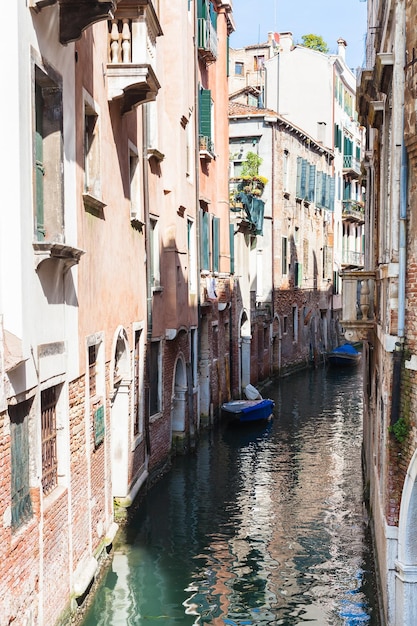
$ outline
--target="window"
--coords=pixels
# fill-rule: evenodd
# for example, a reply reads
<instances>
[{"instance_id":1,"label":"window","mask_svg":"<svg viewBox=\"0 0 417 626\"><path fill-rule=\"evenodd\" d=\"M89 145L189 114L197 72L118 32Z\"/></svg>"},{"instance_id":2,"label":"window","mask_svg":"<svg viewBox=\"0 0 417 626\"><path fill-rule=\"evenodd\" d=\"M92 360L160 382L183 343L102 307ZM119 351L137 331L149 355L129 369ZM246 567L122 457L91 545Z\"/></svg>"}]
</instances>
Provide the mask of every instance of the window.
<instances>
[{"instance_id":1,"label":"window","mask_svg":"<svg viewBox=\"0 0 417 626\"><path fill-rule=\"evenodd\" d=\"M309 202L314 202L315 200L315 193L316 171L316 166L311 164L310 164L307 169L308 169L308 190L307 197Z\"/></svg>"},{"instance_id":2,"label":"window","mask_svg":"<svg viewBox=\"0 0 417 626\"><path fill-rule=\"evenodd\" d=\"M254 69L255 71L259 71L263 69L264 67L265 60L265 56L263 55L258 55L254 56Z\"/></svg>"},{"instance_id":3,"label":"window","mask_svg":"<svg viewBox=\"0 0 417 626\"><path fill-rule=\"evenodd\" d=\"M301 157L297 157L297 172L296 193L296 197L300 199L307 199L307 194L309 177L310 173L310 167L307 161Z\"/></svg>"},{"instance_id":4,"label":"window","mask_svg":"<svg viewBox=\"0 0 417 626\"><path fill-rule=\"evenodd\" d=\"M44 495L48 495L58 484L57 440L56 413L56 409L58 393L56 387L51 387L41 392L41 431L42 453L42 487Z\"/></svg>"},{"instance_id":5,"label":"window","mask_svg":"<svg viewBox=\"0 0 417 626\"><path fill-rule=\"evenodd\" d=\"M217 360L219 355L219 330L218 323L217 321L212 324L212 356L214 360Z\"/></svg>"},{"instance_id":6,"label":"window","mask_svg":"<svg viewBox=\"0 0 417 626\"><path fill-rule=\"evenodd\" d=\"M84 110L84 190L86 195L99 200L101 199L100 162L99 130L98 115L95 109L94 103L91 97L85 93Z\"/></svg>"},{"instance_id":7,"label":"window","mask_svg":"<svg viewBox=\"0 0 417 626\"><path fill-rule=\"evenodd\" d=\"M283 157L283 184L284 192L288 191L289 177L289 152L286 150L284 150Z\"/></svg>"},{"instance_id":8,"label":"window","mask_svg":"<svg viewBox=\"0 0 417 626\"><path fill-rule=\"evenodd\" d=\"M8 410L10 421L11 475L11 526L14 531L21 527L24 523L32 517L33 512L30 494L29 473L29 413L31 404L29 400L15 405L9 405Z\"/></svg>"},{"instance_id":9,"label":"window","mask_svg":"<svg viewBox=\"0 0 417 626\"><path fill-rule=\"evenodd\" d=\"M89 394L90 398L95 397L97 389L96 388L96 376L97 354L97 345L90 345L88 348L88 354L89 388Z\"/></svg>"},{"instance_id":10,"label":"window","mask_svg":"<svg viewBox=\"0 0 417 626\"><path fill-rule=\"evenodd\" d=\"M209 271L210 269L210 215L207 211L201 210L200 214L201 218L201 236L200 247L201 257L200 262L201 266L201 270Z\"/></svg>"},{"instance_id":11,"label":"window","mask_svg":"<svg viewBox=\"0 0 417 626\"><path fill-rule=\"evenodd\" d=\"M242 62L235 62L235 75L239 76L243 76L244 74L244 63Z\"/></svg>"},{"instance_id":12,"label":"window","mask_svg":"<svg viewBox=\"0 0 417 626\"><path fill-rule=\"evenodd\" d=\"M292 315L293 335L293 341L296 342L298 341L298 307L293 305L292 310Z\"/></svg>"},{"instance_id":13,"label":"window","mask_svg":"<svg viewBox=\"0 0 417 626\"><path fill-rule=\"evenodd\" d=\"M58 79L53 79L38 67L35 67L34 103L35 119L34 148L34 229L36 241L60 242L64 241L63 192L63 157L62 148L63 144L62 133L63 116L62 89Z\"/></svg>"},{"instance_id":14,"label":"window","mask_svg":"<svg viewBox=\"0 0 417 626\"><path fill-rule=\"evenodd\" d=\"M130 192L130 217L132 221L138 221L143 223L142 204L140 178L140 165L138 152L136 146L135 146L129 142L129 170Z\"/></svg>"},{"instance_id":15,"label":"window","mask_svg":"<svg viewBox=\"0 0 417 626\"><path fill-rule=\"evenodd\" d=\"M153 100L152 102L148 102L143 105L145 107L146 127L146 148L153 151L158 150L159 139L158 132L158 127L157 102Z\"/></svg>"},{"instance_id":16,"label":"window","mask_svg":"<svg viewBox=\"0 0 417 626\"><path fill-rule=\"evenodd\" d=\"M200 150L205 150L211 153L214 153L213 136L213 104L211 94L211 90L200 88L199 93L199 124L200 146Z\"/></svg>"},{"instance_id":17,"label":"window","mask_svg":"<svg viewBox=\"0 0 417 626\"><path fill-rule=\"evenodd\" d=\"M94 445L96 448L104 441L105 431L105 413L103 400L105 387L104 363L103 338L100 333L87 338L87 344L88 390L86 387L87 402L89 402L91 418L93 427Z\"/></svg>"},{"instance_id":18,"label":"window","mask_svg":"<svg viewBox=\"0 0 417 626\"><path fill-rule=\"evenodd\" d=\"M141 350L141 339L142 331L137 329L134 333L134 351L133 358L134 356L133 369L133 426L134 436L140 436L143 430L142 417L140 407L141 364L140 360Z\"/></svg>"},{"instance_id":19,"label":"window","mask_svg":"<svg viewBox=\"0 0 417 626\"><path fill-rule=\"evenodd\" d=\"M342 130L336 123L334 126L334 147L340 151L342 148Z\"/></svg>"},{"instance_id":20,"label":"window","mask_svg":"<svg viewBox=\"0 0 417 626\"><path fill-rule=\"evenodd\" d=\"M281 266L281 271L283 275L287 275L288 261L288 241L287 237L282 237L282 245Z\"/></svg>"},{"instance_id":21,"label":"window","mask_svg":"<svg viewBox=\"0 0 417 626\"><path fill-rule=\"evenodd\" d=\"M150 374L149 387L149 413L151 416L157 414L161 411L161 392L160 387L161 383L160 378L161 367L160 358L161 358L160 351L160 341L153 341L150 345L150 366L149 370Z\"/></svg>"},{"instance_id":22,"label":"window","mask_svg":"<svg viewBox=\"0 0 417 626\"><path fill-rule=\"evenodd\" d=\"M303 267L302 263L296 262L295 261L294 268L294 286L297 287L301 287L302 285Z\"/></svg>"},{"instance_id":23,"label":"window","mask_svg":"<svg viewBox=\"0 0 417 626\"><path fill-rule=\"evenodd\" d=\"M188 277L189 291L192 293L196 293L197 286L196 282L197 264L196 240L195 231L195 226L194 221L187 219L187 232L188 254Z\"/></svg>"},{"instance_id":24,"label":"window","mask_svg":"<svg viewBox=\"0 0 417 626\"><path fill-rule=\"evenodd\" d=\"M159 230L158 221L155 219L150 219L150 263L151 285L153 289L158 289L160 286L160 267L159 244Z\"/></svg>"},{"instance_id":25,"label":"window","mask_svg":"<svg viewBox=\"0 0 417 626\"><path fill-rule=\"evenodd\" d=\"M283 334L287 334L288 332L288 318L287 316L283 316Z\"/></svg>"}]
</instances>

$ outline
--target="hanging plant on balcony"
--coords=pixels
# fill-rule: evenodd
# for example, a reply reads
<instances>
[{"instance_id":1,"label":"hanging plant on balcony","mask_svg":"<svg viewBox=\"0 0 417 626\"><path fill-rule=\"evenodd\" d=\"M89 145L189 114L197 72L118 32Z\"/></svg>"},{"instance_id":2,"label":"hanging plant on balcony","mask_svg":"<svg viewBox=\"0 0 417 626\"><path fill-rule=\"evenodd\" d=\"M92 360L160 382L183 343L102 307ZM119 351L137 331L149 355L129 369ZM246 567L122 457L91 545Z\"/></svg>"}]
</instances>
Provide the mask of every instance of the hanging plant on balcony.
<instances>
[{"instance_id":1,"label":"hanging plant on balcony","mask_svg":"<svg viewBox=\"0 0 417 626\"><path fill-rule=\"evenodd\" d=\"M250 195L257 196L261 196L268 181L268 179L259 175L259 168L262 163L263 159L253 152L248 152L245 161L242 162L242 171L240 176L231 178L230 180L231 186L231 197L241 192Z\"/></svg>"}]
</instances>

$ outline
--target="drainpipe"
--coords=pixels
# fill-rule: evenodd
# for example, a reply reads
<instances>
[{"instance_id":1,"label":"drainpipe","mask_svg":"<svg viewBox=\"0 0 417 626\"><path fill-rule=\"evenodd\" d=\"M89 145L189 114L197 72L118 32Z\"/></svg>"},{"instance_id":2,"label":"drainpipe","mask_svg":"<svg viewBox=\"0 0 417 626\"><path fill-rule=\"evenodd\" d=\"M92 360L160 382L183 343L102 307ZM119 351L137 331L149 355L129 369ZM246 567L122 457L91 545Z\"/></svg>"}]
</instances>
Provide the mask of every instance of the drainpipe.
<instances>
[{"instance_id":1,"label":"drainpipe","mask_svg":"<svg viewBox=\"0 0 417 626\"><path fill-rule=\"evenodd\" d=\"M198 70L199 66L198 55L198 43L196 39L198 31L197 24L198 13L197 8L197 4L195 1L194 6L194 15L193 17L195 26L194 31L194 109L195 141L195 157L194 161L195 177L195 222L196 252L197 310L197 350L195 356L197 360L197 413L195 421L196 430L199 431L200 421L200 382L199 369L201 354L201 339L200 335L201 327L201 305L200 292L201 288L200 261L201 248L200 241L200 210L199 197L200 165L199 142L199 81Z\"/></svg>"},{"instance_id":2,"label":"drainpipe","mask_svg":"<svg viewBox=\"0 0 417 626\"><path fill-rule=\"evenodd\" d=\"M391 425L395 423L400 417L400 399L401 367L404 348L405 332L405 289L406 267L406 225L407 203L408 165L404 137L404 115L403 113L402 126L403 132L401 150L400 189L399 224L399 265L398 288L398 342L396 342L395 349L393 356L393 379L391 413Z\"/></svg>"},{"instance_id":3,"label":"drainpipe","mask_svg":"<svg viewBox=\"0 0 417 626\"><path fill-rule=\"evenodd\" d=\"M146 343L147 349L146 362L147 384L146 386L144 414L146 448L145 446L146 466L151 450L150 432L149 415L149 386L151 374L150 369L150 344L152 336L152 295L151 272L150 226L149 205L149 182L147 145L148 129L147 109L146 104L142 106L142 117L143 147L142 154L143 176L143 196L144 202L145 242L146 270L147 328L147 339Z\"/></svg>"},{"instance_id":4,"label":"drainpipe","mask_svg":"<svg viewBox=\"0 0 417 626\"><path fill-rule=\"evenodd\" d=\"M400 184L400 202L399 245L399 274L398 297L398 335L401 340L404 340L405 334L405 299L406 265L406 229L407 207L407 198L408 194L407 190L408 180L408 166L407 155L404 138L404 112L402 124L403 130L401 157Z\"/></svg>"},{"instance_id":5,"label":"drainpipe","mask_svg":"<svg viewBox=\"0 0 417 626\"><path fill-rule=\"evenodd\" d=\"M396 85L401 94L401 100L400 104L402 113L401 118L401 154L400 171L399 200L399 255L398 284L398 327L397 332L399 341L396 344L393 356L393 370L392 391L391 414L390 423L393 424L400 418L400 402L401 368L404 348L405 330L405 286L406 264L406 227L407 205L407 182L408 178L407 159L404 134L404 75L399 69L404 67L405 61L405 47L403 53L403 58L399 59L397 63L400 79ZM405 13L403 8L400 21L397 13L397 27L398 31L405 32Z\"/></svg>"}]
</instances>

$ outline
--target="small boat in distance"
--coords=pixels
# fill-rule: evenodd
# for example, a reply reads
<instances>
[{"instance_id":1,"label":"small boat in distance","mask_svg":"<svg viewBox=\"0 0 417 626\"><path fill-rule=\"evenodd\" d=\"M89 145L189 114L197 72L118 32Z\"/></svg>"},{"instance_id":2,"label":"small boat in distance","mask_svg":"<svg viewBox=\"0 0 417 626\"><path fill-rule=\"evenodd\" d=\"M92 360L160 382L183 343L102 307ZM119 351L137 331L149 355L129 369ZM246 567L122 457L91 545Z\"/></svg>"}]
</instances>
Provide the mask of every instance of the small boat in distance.
<instances>
[{"instance_id":1,"label":"small boat in distance","mask_svg":"<svg viewBox=\"0 0 417 626\"><path fill-rule=\"evenodd\" d=\"M273 399L263 399L257 390L252 385L248 385L245 389L245 394L248 399L230 401L222 404L221 408L231 422L250 423L269 420L272 416L274 405Z\"/></svg>"},{"instance_id":2,"label":"small boat in distance","mask_svg":"<svg viewBox=\"0 0 417 626\"><path fill-rule=\"evenodd\" d=\"M334 366L355 366L360 362L361 358L361 353L357 351L355 347L350 344L346 343L336 348L331 352L328 355L327 359L329 363Z\"/></svg>"}]
</instances>

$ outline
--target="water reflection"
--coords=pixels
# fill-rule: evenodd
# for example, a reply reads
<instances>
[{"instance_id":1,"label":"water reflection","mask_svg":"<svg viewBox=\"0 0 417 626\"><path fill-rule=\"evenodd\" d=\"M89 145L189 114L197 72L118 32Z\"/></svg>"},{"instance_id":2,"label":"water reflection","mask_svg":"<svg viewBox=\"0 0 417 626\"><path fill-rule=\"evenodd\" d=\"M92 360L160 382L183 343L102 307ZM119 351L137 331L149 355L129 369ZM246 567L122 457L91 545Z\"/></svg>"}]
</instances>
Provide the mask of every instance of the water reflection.
<instances>
[{"instance_id":1,"label":"water reflection","mask_svg":"<svg viewBox=\"0 0 417 626\"><path fill-rule=\"evenodd\" d=\"M378 626L373 577L369 566L370 558L363 516L361 468L361 373L321 369L302 373L276 383L267 392L275 401L275 418L268 426L242 429L220 428L206 437L193 457L177 460L171 473L152 489L133 523L126 531L123 544L116 552L112 566L85 622L86 626L99 625L186 624L241 625L254 624L296 626L303 624L357 626L361 624Z\"/></svg>"}]
</instances>

